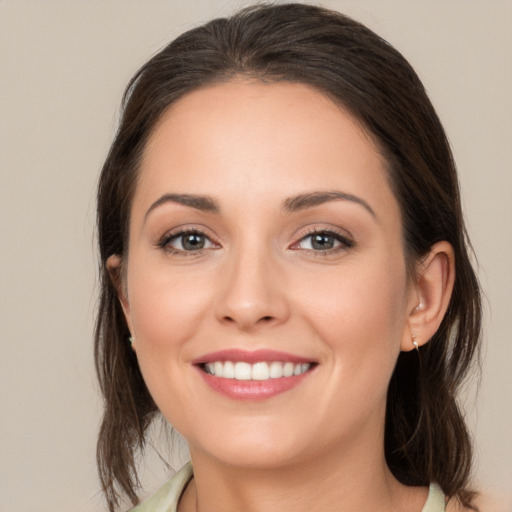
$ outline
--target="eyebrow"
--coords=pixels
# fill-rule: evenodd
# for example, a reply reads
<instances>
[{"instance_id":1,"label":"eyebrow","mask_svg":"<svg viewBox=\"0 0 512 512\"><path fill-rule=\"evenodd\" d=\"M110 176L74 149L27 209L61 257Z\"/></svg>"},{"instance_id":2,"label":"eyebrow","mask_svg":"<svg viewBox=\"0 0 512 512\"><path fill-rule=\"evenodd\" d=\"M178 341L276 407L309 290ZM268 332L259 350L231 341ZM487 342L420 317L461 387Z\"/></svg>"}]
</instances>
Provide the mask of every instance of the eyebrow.
<instances>
[{"instance_id":1,"label":"eyebrow","mask_svg":"<svg viewBox=\"0 0 512 512\"><path fill-rule=\"evenodd\" d=\"M374 217L376 217L375 212L367 202L360 198L351 194L338 191L317 191L303 194L286 199L283 204L284 210L288 212L294 212L317 206L327 202L344 200L353 202L362 206ZM217 202L211 197L191 194L183 194L169 193L163 195L150 206L145 215L145 220L153 210L162 205L168 203L174 203L186 206L202 211L216 214L220 213L220 208Z\"/></svg>"},{"instance_id":2,"label":"eyebrow","mask_svg":"<svg viewBox=\"0 0 512 512\"><path fill-rule=\"evenodd\" d=\"M285 200L284 204L284 208L286 211L293 212L302 210L323 204L327 202L344 200L356 203L362 206L374 217L376 217L376 213L366 201L354 195L338 191L318 191L302 194Z\"/></svg>"},{"instance_id":3,"label":"eyebrow","mask_svg":"<svg viewBox=\"0 0 512 512\"><path fill-rule=\"evenodd\" d=\"M219 214L220 208L217 202L209 196L201 196L189 194L180 194L170 193L162 196L153 203L152 203L145 215L145 220L153 210L162 205L168 203L174 203L184 205L201 211Z\"/></svg>"}]
</instances>

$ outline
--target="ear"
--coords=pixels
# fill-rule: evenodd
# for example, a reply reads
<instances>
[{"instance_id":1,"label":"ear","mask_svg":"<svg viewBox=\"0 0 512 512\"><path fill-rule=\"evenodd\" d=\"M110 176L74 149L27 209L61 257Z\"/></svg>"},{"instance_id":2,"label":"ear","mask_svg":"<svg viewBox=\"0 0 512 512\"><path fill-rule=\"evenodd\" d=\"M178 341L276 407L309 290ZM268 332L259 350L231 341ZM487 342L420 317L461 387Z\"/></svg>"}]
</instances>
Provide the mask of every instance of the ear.
<instances>
[{"instance_id":1,"label":"ear","mask_svg":"<svg viewBox=\"0 0 512 512\"><path fill-rule=\"evenodd\" d=\"M442 241L433 245L429 253L418 265L415 284L408 307L408 329L405 329L401 345L401 351L409 351L415 348L414 341L420 346L428 342L439 328L449 305L455 278L455 260L453 247L447 241Z\"/></svg>"},{"instance_id":2,"label":"ear","mask_svg":"<svg viewBox=\"0 0 512 512\"><path fill-rule=\"evenodd\" d=\"M113 284L116 289L119 301L120 301L128 327L131 334L133 337L133 329L131 323L130 307L127 294L126 281L123 272L122 258L118 255L112 255L107 259L106 266Z\"/></svg>"}]
</instances>

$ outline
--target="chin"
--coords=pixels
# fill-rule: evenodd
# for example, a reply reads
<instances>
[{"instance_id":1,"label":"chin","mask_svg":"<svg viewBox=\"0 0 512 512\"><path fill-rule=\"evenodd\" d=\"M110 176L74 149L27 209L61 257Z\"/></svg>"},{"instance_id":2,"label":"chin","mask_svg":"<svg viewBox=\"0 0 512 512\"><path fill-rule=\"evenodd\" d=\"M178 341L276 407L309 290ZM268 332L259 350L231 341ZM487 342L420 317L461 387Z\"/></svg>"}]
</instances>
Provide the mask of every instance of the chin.
<instances>
[{"instance_id":1,"label":"chin","mask_svg":"<svg viewBox=\"0 0 512 512\"><path fill-rule=\"evenodd\" d=\"M322 451L323 446L315 446L311 441L315 436L301 434L274 422L261 422L251 418L231 428L211 429L206 439L203 435L200 443L196 443L192 436L188 436L191 454L194 461L194 454L202 453L223 464L244 469L275 469L306 461L314 455L315 450ZM297 420L296 424L300 424Z\"/></svg>"},{"instance_id":2,"label":"chin","mask_svg":"<svg viewBox=\"0 0 512 512\"><path fill-rule=\"evenodd\" d=\"M300 459L297 450L291 449L273 444L262 443L258 444L253 442L249 447L246 443L242 448L237 442L237 446L224 446L222 450L215 451L212 455L221 463L241 469L264 470L278 469L296 462Z\"/></svg>"}]
</instances>

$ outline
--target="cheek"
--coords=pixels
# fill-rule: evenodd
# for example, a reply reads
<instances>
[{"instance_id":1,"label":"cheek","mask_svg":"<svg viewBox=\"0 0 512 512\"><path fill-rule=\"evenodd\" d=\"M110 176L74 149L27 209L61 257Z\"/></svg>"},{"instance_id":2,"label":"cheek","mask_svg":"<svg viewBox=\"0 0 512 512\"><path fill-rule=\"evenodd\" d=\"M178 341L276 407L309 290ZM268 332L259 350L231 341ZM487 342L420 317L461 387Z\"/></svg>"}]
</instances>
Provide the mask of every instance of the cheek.
<instances>
[{"instance_id":1,"label":"cheek","mask_svg":"<svg viewBox=\"0 0 512 512\"><path fill-rule=\"evenodd\" d=\"M343 375L357 386L377 380L386 386L397 359L406 322L407 281L404 267L397 265L368 264L348 265L338 272L334 271L322 278L310 283L303 283L302 295L305 299L302 309L309 324L314 326L316 332L329 348L335 365L335 371Z\"/></svg>"},{"instance_id":2,"label":"cheek","mask_svg":"<svg viewBox=\"0 0 512 512\"><path fill-rule=\"evenodd\" d=\"M205 309L208 309L211 299L206 292L209 287L199 287L171 273L166 265L136 265L134 260L132 275L128 275L131 320L136 338L136 350L138 363L146 384L150 393L165 417L175 425L183 425L183 412L190 409L188 402L190 395L185 392L187 388L187 356L189 355L187 341L193 338L201 328Z\"/></svg>"},{"instance_id":3,"label":"cheek","mask_svg":"<svg viewBox=\"0 0 512 512\"><path fill-rule=\"evenodd\" d=\"M212 301L209 292L210 286L198 286L199 279L183 279L179 272L170 272L168 266L160 264L138 266L134 262L132 275L128 275L130 312L133 328L136 335L139 359L155 359L156 363L162 358L173 356L175 352L185 340L192 338L201 326L204 311L209 308Z\"/></svg>"},{"instance_id":4,"label":"cheek","mask_svg":"<svg viewBox=\"0 0 512 512\"><path fill-rule=\"evenodd\" d=\"M318 319L319 325L328 330L343 332L350 327L360 334L356 338L375 338L380 332L384 335L388 332L397 330L403 325L405 318L405 307L407 291L405 272L400 272L395 269L378 266L374 269L364 265L358 269L348 266L338 272L334 271L325 276L321 280L316 276L315 282L306 283L302 293L305 298L305 308L311 312L311 317Z\"/></svg>"}]
</instances>

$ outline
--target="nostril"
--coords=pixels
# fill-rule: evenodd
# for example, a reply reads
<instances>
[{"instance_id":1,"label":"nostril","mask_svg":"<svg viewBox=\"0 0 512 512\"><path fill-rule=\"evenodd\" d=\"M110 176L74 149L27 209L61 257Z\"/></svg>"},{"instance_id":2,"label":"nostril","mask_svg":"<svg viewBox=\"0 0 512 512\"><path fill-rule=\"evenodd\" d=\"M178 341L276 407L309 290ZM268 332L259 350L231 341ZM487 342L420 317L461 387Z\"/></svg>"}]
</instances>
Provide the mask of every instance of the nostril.
<instances>
[{"instance_id":1,"label":"nostril","mask_svg":"<svg viewBox=\"0 0 512 512\"><path fill-rule=\"evenodd\" d=\"M257 320L256 319L256 323L268 323L272 322L275 318L276 317L269 315L265 315L267 316L263 316ZM223 317L223 320L228 323L237 323L237 322L233 316L232 316L227 315Z\"/></svg>"}]
</instances>

